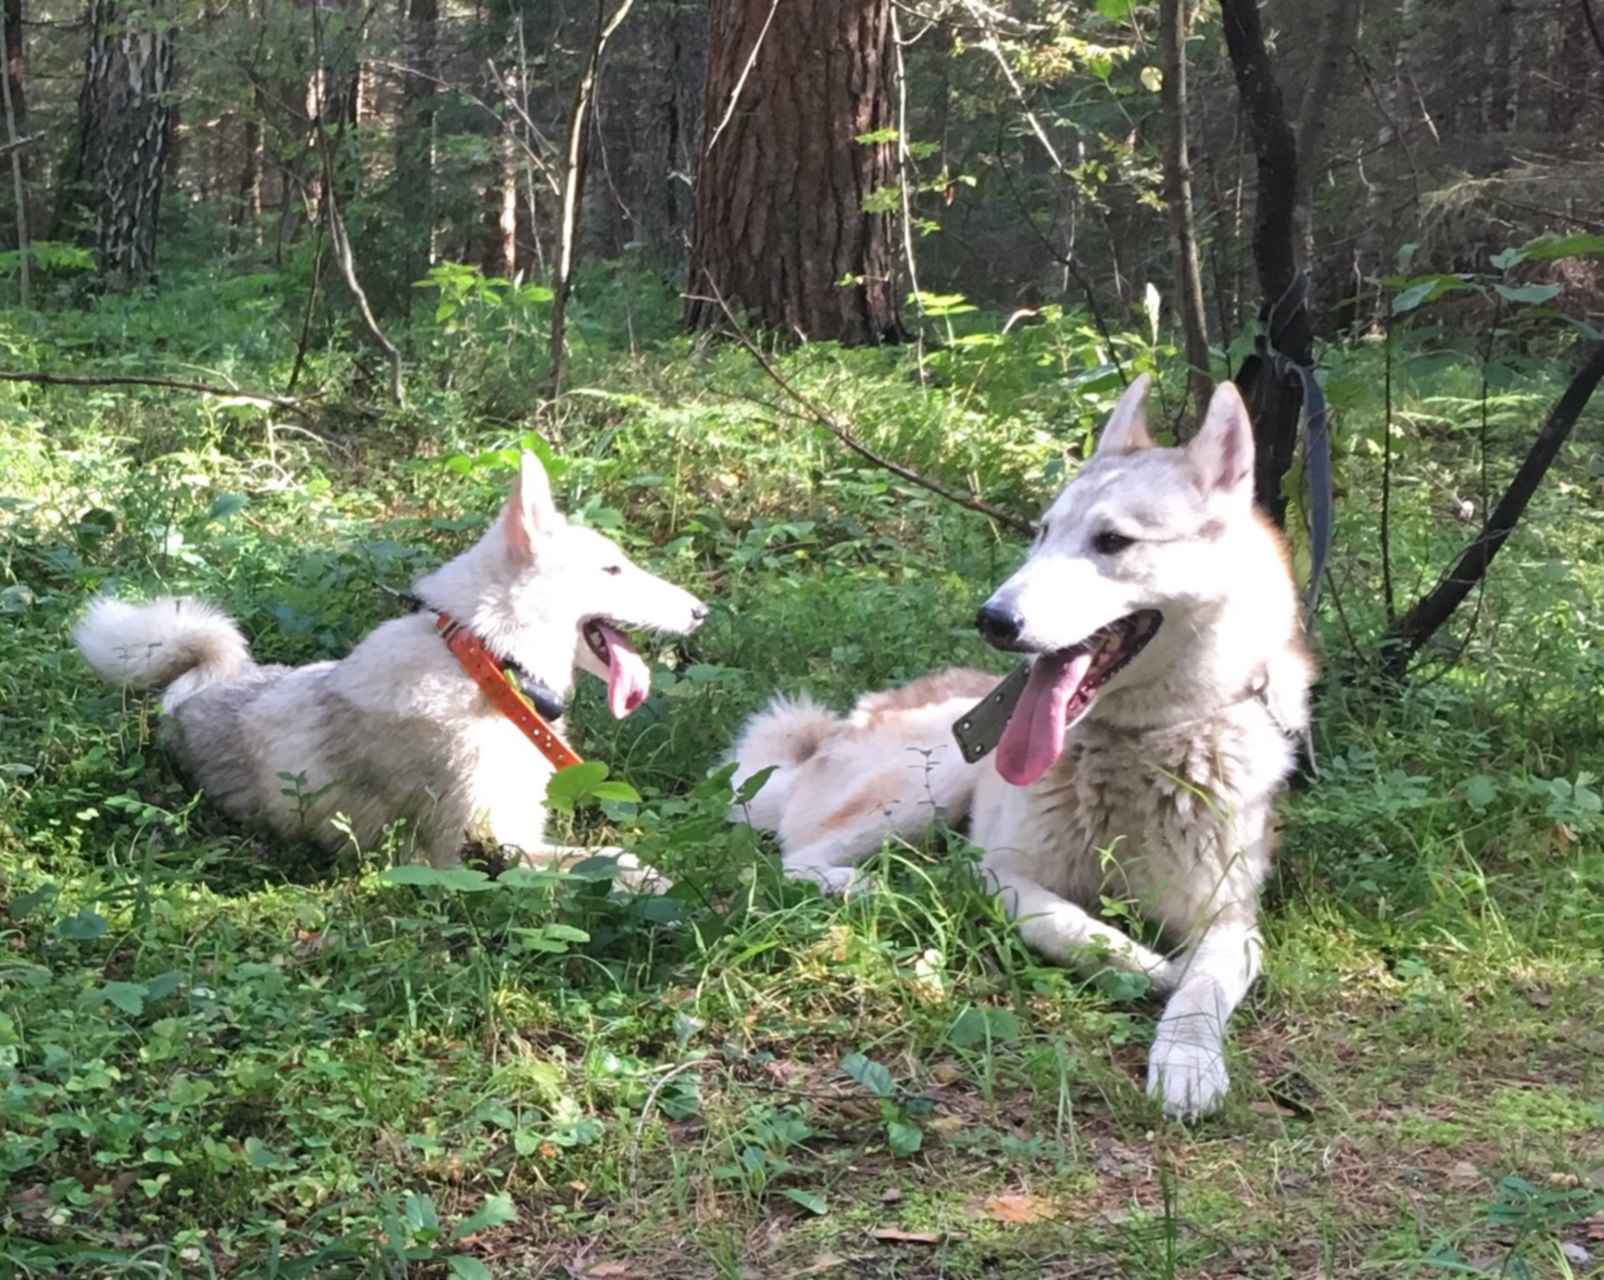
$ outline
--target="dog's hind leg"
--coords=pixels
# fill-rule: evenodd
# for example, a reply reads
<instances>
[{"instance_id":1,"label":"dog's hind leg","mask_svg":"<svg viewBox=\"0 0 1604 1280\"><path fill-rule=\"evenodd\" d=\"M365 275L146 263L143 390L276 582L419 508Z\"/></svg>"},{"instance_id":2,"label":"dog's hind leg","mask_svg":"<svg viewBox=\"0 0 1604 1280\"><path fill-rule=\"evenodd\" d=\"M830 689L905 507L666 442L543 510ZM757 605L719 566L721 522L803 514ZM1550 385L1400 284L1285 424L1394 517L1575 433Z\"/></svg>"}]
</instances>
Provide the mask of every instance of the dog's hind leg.
<instances>
[{"instance_id":1,"label":"dog's hind leg","mask_svg":"<svg viewBox=\"0 0 1604 1280\"><path fill-rule=\"evenodd\" d=\"M1147 1087L1149 1095L1161 1101L1166 1114L1174 1118L1189 1118L1214 1112L1227 1092L1229 1080L1225 1058L1225 1026L1259 972L1264 941L1252 917L1219 919L1173 964L1179 981L1161 1017L1150 1054Z\"/></svg>"},{"instance_id":2,"label":"dog's hind leg","mask_svg":"<svg viewBox=\"0 0 1604 1280\"><path fill-rule=\"evenodd\" d=\"M1095 919L1085 910L1004 863L987 863L982 870L1001 896L1004 907L1017 924L1021 938L1030 948L1063 965L1082 965L1102 957L1119 969L1146 975L1160 992L1174 988L1180 973L1171 961L1135 940L1117 927Z\"/></svg>"}]
</instances>

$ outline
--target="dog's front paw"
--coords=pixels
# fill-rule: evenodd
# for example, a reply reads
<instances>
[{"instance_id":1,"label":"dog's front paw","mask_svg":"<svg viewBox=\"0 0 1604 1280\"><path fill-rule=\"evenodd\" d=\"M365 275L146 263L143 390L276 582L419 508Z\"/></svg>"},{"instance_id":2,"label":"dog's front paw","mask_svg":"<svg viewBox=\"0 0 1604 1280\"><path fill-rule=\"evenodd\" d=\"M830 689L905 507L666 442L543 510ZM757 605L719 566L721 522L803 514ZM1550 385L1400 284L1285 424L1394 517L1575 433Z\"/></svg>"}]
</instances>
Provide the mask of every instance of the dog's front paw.
<instances>
[{"instance_id":1,"label":"dog's front paw","mask_svg":"<svg viewBox=\"0 0 1604 1280\"><path fill-rule=\"evenodd\" d=\"M1172 1031L1161 1025L1150 1052L1147 1086L1148 1095L1160 1101L1167 1117L1179 1120L1191 1120L1210 1114L1221 1105L1229 1086L1223 1039L1197 1026Z\"/></svg>"}]
</instances>

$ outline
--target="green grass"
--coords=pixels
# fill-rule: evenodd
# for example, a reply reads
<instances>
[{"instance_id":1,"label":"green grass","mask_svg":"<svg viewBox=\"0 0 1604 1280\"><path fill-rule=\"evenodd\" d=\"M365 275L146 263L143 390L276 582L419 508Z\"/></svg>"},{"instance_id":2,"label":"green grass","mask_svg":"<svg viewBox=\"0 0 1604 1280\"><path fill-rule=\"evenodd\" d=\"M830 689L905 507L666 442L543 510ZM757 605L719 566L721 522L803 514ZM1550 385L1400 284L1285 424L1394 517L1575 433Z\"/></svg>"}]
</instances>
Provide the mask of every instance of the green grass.
<instances>
[{"instance_id":1,"label":"green grass","mask_svg":"<svg viewBox=\"0 0 1604 1280\"><path fill-rule=\"evenodd\" d=\"M1164 1122L1139 1089L1157 1007L1106 980L1040 964L965 876L965 853L903 848L881 858L879 890L843 904L777 878L773 849L725 823L718 760L742 716L778 688L836 699L949 662L988 662L967 618L1019 552L976 518L843 457L822 435L753 402L773 396L742 354L666 337L639 349L609 345L600 311L580 326L574 391L559 404L512 409L513 362L481 330L412 332L415 410L375 420L332 411L311 436L248 406L8 386L0 412L0 1275L37 1276L1046 1276L1581 1275L1560 1246L1604 1251L1604 822L1599 814L1604 592L1595 410L1494 571L1485 599L1398 698L1369 694L1362 659L1382 623L1377 538L1380 353L1368 348L1333 356L1342 514L1316 740L1321 778L1293 794L1267 912L1268 972L1233 1025L1233 1092L1223 1113L1189 1130ZM591 691L576 712L578 745L642 792L642 803L581 810L578 837L624 841L677 878L667 900L613 898L597 883L395 884L382 847L330 857L230 826L174 776L154 747L154 711L91 681L67 635L88 594L108 587L201 591L236 611L262 657L297 662L339 654L395 607L386 594L482 528L510 474L495 453L534 428L558 448L569 507L628 538L636 555L716 605L698 637L657 654L656 693L640 714L615 725ZM785 370L895 456L1027 510L1055 487L1058 447L1078 441L1108 401L1083 329L1072 319L942 354L922 385L910 353L809 350L785 357ZM1403 602L1470 533L1443 506L1478 485L1475 361L1401 351L1393 559ZM267 312L241 303L188 342L188 356L262 387L283 378ZM180 327L167 299L144 310L8 320L16 358L47 358L56 328L104 348L133 325L140 345ZM1498 366L1495 484L1558 384L1536 361ZM357 361L335 343L318 355L317 376L339 385ZM477 352L477 374L449 383L438 371Z\"/></svg>"}]
</instances>

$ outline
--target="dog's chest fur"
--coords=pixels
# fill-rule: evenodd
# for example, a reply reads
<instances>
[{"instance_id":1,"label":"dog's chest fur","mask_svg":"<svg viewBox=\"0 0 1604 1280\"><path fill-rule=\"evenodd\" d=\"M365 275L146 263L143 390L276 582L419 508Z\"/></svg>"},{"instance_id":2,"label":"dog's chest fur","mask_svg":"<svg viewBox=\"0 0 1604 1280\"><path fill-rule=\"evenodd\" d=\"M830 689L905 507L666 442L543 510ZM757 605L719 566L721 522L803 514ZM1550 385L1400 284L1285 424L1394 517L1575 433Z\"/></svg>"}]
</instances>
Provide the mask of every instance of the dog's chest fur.
<instances>
[{"instance_id":1,"label":"dog's chest fur","mask_svg":"<svg viewBox=\"0 0 1604 1280\"><path fill-rule=\"evenodd\" d=\"M1251 912L1268 867L1271 847L1268 828L1272 804L1291 761L1292 747L1259 701L1249 701L1213 717L1161 730L1131 732L1088 722L1073 729L1059 762L1037 784L1017 789L985 769L975 802L973 839L995 860L1000 857L1064 898L1096 912L1103 898L1134 899L1145 916L1171 929L1238 905Z\"/></svg>"}]
</instances>

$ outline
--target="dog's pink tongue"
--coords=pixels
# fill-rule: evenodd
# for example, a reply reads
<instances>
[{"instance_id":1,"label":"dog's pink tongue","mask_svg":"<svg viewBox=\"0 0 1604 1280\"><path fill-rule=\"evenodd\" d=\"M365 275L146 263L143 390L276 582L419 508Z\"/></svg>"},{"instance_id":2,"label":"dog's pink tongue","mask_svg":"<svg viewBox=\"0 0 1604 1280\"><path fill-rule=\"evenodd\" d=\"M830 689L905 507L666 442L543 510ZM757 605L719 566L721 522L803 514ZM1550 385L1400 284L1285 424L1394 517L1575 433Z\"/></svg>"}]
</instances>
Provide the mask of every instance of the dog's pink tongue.
<instances>
[{"instance_id":1,"label":"dog's pink tongue","mask_svg":"<svg viewBox=\"0 0 1604 1280\"><path fill-rule=\"evenodd\" d=\"M615 718L624 718L638 708L649 692L650 680L648 668L637 652L618 631L604 623L596 622L607 643L609 661L608 698L609 707Z\"/></svg>"},{"instance_id":2,"label":"dog's pink tongue","mask_svg":"<svg viewBox=\"0 0 1604 1280\"><path fill-rule=\"evenodd\" d=\"M1017 786L1029 785L1045 773L1061 754L1068 726L1068 704L1090 668L1092 653L1083 651L1070 656L1043 655L1033 664L1030 677L999 742L996 757L996 769L1005 780Z\"/></svg>"}]
</instances>

